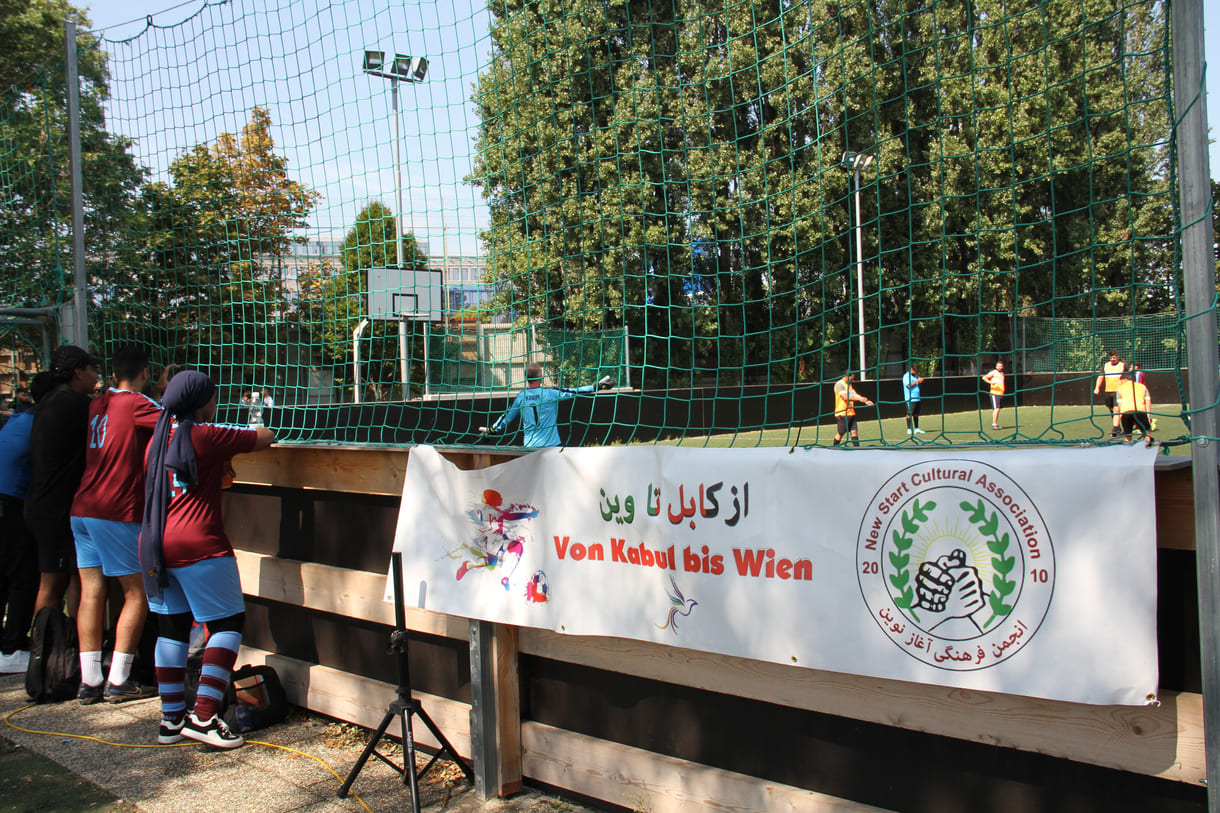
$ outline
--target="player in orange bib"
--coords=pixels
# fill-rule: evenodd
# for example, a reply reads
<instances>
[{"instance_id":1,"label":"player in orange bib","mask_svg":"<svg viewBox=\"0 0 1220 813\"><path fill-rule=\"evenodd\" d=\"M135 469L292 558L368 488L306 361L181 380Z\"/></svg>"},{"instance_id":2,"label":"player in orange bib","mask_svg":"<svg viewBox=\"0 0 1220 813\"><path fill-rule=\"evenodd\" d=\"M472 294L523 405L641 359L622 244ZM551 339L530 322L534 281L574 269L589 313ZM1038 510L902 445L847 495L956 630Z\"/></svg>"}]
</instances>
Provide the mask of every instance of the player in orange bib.
<instances>
[{"instance_id":1,"label":"player in orange bib","mask_svg":"<svg viewBox=\"0 0 1220 813\"><path fill-rule=\"evenodd\" d=\"M1116 350L1109 350L1108 355L1108 360L1103 366L1102 373L1096 378L1095 395L1100 395L1104 387L1106 407L1112 415L1112 437L1116 437L1120 432L1120 411L1116 405L1116 393L1119 388L1125 367Z\"/></svg>"},{"instance_id":2,"label":"player in orange bib","mask_svg":"<svg viewBox=\"0 0 1220 813\"><path fill-rule=\"evenodd\" d=\"M1142 437L1148 441L1152 440L1150 423L1151 401L1150 393L1145 384L1135 380L1133 372L1128 371L1123 374L1116 392L1117 402L1117 412L1121 420L1121 430L1127 440L1131 440L1133 429L1139 427Z\"/></svg>"},{"instance_id":3,"label":"player in orange bib","mask_svg":"<svg viewBox=\"0 0 1220 813\"><path fill-rule=\"evenodd\" d=\"M849 373L834 384L834 412L836 419L836 434L834 438L834 445L838 446L844 436L850 434L853 446L859 446L858 433L856 425L856 415L853 403L858 402L870 406L875 403L855 391L853 385L855 378L854 373Z\"/></svg>"},{"instance_id":4,"label":"player in orange bib","mask_svg":"<svg viewBox=\"0 0 1220 813\"><path fill-rule=\"evenodd\" d=\"M1002 400L1005 393L1005 383L1004 362L997 360L994 369L981 377L984 382L988 384L993 410L992 429L999 429L999 416L1002 405Z\"/></svg>"}]
</instances>

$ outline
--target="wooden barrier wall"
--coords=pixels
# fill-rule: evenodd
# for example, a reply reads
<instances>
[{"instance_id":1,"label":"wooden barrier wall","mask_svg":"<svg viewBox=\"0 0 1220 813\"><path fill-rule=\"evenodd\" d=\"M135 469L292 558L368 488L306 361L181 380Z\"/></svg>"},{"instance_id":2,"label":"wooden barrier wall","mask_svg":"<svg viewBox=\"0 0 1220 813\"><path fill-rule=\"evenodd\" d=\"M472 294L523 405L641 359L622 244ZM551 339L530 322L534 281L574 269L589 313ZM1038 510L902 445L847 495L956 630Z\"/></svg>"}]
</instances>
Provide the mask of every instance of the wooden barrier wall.
<instances>
[{"instance_id":1,"label":"wooden barrier wall","mask_svg":"<svg viewBox=\"0 0 1220 813\"><path fill-rule=\"evenodd\" d=\"M544 630L508 628L409 608L412 686L430 714L463 755L480 746L482 787L489 795L514 793L525 779L640 811L688 811L1073 809L1078 810L1206 810L1189 461L1165 459L1156 476L1160 594L1161 683L1160 704L1146 707L1090 706L840 674L754 661L631 640L567 636ZM407 449L280 446L235 460L238 483L226 497L226 522L235 544L248 606L246 661L274 663L294 703L371 728L379 722L394 691L393 662L385 651L394 608L383 600L392 536L407 458ZM456 450L446 455L464 468L480 468L513 458L510 452L480 453Z\"/></svg>"}]
</instances>

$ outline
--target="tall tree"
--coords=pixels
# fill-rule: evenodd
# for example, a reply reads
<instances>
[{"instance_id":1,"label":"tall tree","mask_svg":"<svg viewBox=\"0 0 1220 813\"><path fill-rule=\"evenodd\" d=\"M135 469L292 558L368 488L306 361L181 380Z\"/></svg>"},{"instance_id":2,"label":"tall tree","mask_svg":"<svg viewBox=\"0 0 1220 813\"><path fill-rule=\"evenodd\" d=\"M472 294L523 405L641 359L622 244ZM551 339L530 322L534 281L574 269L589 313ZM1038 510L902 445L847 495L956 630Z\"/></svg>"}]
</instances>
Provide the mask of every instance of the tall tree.
<instances>
[{"instance_id":1,"label":"tall tree","mask_svg":"<svg viewBox=\"0 0 1220 813\"><path fill-rule=\"evenodd\" d=\"M239 136L222 132L213 143L196 145L170 163L169 182L146 185L136 210L136 235L111 268L113 296L98 302L110 321L137 320L151 333L150 343L193 355L181 359L243 369L243 378L256 384L270 384L258 370L281 360L275 356L288 343L297 315L279 272L279 261L293 245L306 239L294 232L304 227L321 194L288 177L287 160L275 152L267 110L256 106Z\"/></svg>"},{"instance_id":2,"label":"tall tree","mask_svg":"<svg viewBox=\"0 0 1220 813\"><path fill-rule=\"evenodd\" d=\"M106 132L103 106L109 94L106 58L96 39L85 30L91 26L85 14L64 0L1 0L0 9L0 105L0 292L0 298L6 306L37 307L60 304L71 298L71 211L64 36L64 20L74 20L79 28L77 61L79 78L85 254L91 276L121 237L144 173L131 158L128 140Z\"/></svg>"},{"instance_id":3,"label":"tall tree","mask_svg":"<svg viewBox=\"0 0 1220 813\"><path fill-rule=\"evenodd\" d=\"M855 274L845 151L877 155L863 191L866 328L873 355L951 357L963 365L985 350L1007 347L1013 313L1127 315L1163 306L1161 276L1170 258L1166 102L1166 26L1162 4L1048 2L1021 12L994 1L914 7L902 0L843 6L830 0L686 3L507 1L492 4L494 58L475 89L482 120L473 177L490 202L491 224L483 238L504 307L552 325L580 329L625 324L644 339L645 363L669 370L669 384L713 369L778 381L828 377L854 359Z\"/></svg>"}]
</instances>

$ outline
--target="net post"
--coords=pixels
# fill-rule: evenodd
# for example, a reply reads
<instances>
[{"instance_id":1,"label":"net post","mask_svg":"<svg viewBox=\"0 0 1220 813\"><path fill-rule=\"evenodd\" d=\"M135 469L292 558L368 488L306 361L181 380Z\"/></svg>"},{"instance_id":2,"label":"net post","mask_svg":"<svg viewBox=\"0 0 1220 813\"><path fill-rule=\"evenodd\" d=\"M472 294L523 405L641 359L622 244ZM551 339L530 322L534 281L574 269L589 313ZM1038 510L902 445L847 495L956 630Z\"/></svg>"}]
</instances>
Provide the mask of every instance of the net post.
<instances>
[{"instance_id":1,"label":"net post","mask_svg":"<svg viewBox=\"0 0 1220 813\"><path fill-rule=\"evenodd\" d=\"M1217 322L1215 308L1215 266L1207 142L1206 96L1203 81L1204 30L1202 0L1184 0L1172 4L1172 43L1181 222L1186 224L1182 234L1183 280L1185 294L1190 403L1197 410L1192 417L1193 486L1205 739L1209 810L1220 811L1220 512L1217 443L1220 433L1216 404L1218 388Z\"/></svg>"},{"instance_id":2,"label":"net post","mask_svg":"<svg viewBox=\"0 0 1220 813\"><path fill-rule=\"evenodd\" d=\"M89 347L88 330L88 282L85 266L82 163L80 127L80 93L76 25L74 21L68 19L65 23L65 78L67 97L71 183L72 248L74 289L74 324L72 342L85 349Z\"/></svg>"}]
</instances>

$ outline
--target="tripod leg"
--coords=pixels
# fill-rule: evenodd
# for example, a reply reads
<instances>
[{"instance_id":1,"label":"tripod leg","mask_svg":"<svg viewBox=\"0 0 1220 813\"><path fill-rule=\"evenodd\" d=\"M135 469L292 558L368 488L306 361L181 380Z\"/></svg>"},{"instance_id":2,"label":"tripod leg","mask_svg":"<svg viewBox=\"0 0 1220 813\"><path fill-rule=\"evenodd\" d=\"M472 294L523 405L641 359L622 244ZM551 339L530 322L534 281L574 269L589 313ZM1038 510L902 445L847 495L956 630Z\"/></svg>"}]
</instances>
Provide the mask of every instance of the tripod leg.
<instances>
[{"instance_id":1,"label":"tripod leg","mask_svg":"<svg viewBox=\"0 0 1220 813\"><path fill-rule=\"evenodd\" d=\"M441 745L439 756L443 756L447 752L450 758L463 772L469 782L474 783L475 779L473 770L469 764L462 758L422 707L417 705L415 711L420 717L426 726Z\"/></svg>"},{"instance_id":2,"label":"tripod leg","mask_svg":"<svg viewBox=\"0 0 1220 813\"><path fill-rule=\"evenodd\" d=\"M338 792L338 798L345 798L364 765L375 750L378 743L396 714L392 709L385 714L376 732L370 739L365 749Z\"/></svg>"},{"instance_id":3,"label":"tripod leg","mask_svg":"<svg viewBox=\"0 0 1220 813\"><path fill-rule=\"evenodd\" d=\"M420 813L420 801L415 756L416 751L411 720L412 714L419 709L413 705L401 709L402 729L403 761L403 778L404 784L409 785L411 796L413 813Z\"/></svg>"}]
</instances>

